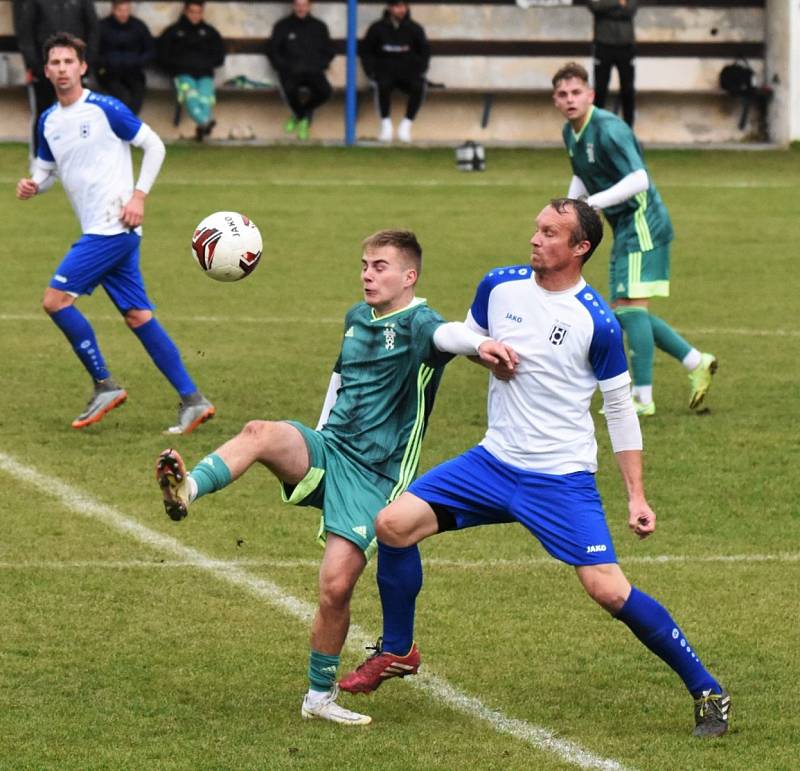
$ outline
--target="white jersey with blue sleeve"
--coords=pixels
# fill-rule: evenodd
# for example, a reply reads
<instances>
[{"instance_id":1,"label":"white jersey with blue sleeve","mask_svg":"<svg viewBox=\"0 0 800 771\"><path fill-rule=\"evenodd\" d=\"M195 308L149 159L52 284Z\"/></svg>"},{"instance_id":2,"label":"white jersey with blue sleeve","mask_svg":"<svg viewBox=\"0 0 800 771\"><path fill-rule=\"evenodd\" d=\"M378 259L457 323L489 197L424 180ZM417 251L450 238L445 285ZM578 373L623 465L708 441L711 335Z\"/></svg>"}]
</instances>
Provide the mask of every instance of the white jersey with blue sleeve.
<instances>
[{"instance_id":1,"label":"white jersey with blue sleeve","mask_svg":"<svg viewBox=\"0 0 800 771\"><path fill-rule=\"evenodd\" d=\"M116 235L129 229L120 221L120 211L133 195L134 183L130 144L141 145L153 131L117 99L84 89L80 99L65 107L57 102L41 116L38 124L39 146L36 159L39 167L56 171L80 222L82 234Z\"/></svg>"},{"instance_id":2,"label":"white jersey with blue sleeve","mask_svg":"<svg viewBox=\"0 0 800 771\"><path fill-rule=\"evenodd\" d=\"M479 285L466 322L472 329L509 345L518 353L520 360L515 377L508 382L491 378L488 400L488 430L480 444L500 460L517 467L550 474L565 474L581 471L595 472L597 468L597 449L593 423L589 410L592 395L598 387L605 392L630 383L621 329L611 309L596 290L582 280L567 291L549 292L536 284L532 267L523 265L495 269L484 277Z\"/></svg>"}]
</instances>

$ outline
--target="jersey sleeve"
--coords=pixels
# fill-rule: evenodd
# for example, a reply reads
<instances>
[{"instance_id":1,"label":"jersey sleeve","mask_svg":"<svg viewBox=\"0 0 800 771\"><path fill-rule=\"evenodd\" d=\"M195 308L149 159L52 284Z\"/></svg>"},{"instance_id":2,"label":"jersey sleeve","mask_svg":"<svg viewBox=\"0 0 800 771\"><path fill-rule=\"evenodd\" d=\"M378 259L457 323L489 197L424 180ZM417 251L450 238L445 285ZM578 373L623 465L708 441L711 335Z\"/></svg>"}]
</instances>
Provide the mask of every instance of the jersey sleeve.
<instances>
[{"instance_id":1,"label":"jersey sleeve","mask_svg":"<svg viewBox=\"0 0 800 771\"><path fill-rule=\"evenodd\" d=\"M578 300L583 304L593 320L593 332L589 350L589 362L603 392L628 384L630 379L624 347L622 329L613 312L599 294L587 284L577 295Z\"/></svg>"},{"instance_id":2,"label":"jersey sleeve","mask_svg":"<svg viewBox=\"0 0 800 771\"><path fill-rule=\"evenodd\" d=\"M37 125L37 137L38 143L37 154L37 158L46 168L55 168L56 165L54 156L44 134L45 120L50 111L47 111L40 116Z\"/></svg>"},{"instance_id":3,"label":"jersey sleeve","mask_svg":"<svg viewBox=\"0 0 800 771\"><path fill-rule=\"evenodd\" d=\"M419 358L435 366L442 366L454 358L454 354L437 349L433 341L434 333L437 328L446 322L437 312L427 306L423 306L412 316L411 328L412 344Z\"/></svg>"},{"instance_id":4,"label":"jersey sleeve","mask_svg":"<svg viewBox=\"0 0 800 771\"><path fill-rule=\"evenodd\" d=\"M142 122L127 106L117 99L109 96L92 94L88 101L102 109L114 134L124 141L131 142L140 130Z\"/></svg>"},{"instance_id":5,"label":"jersey sleeve","mask_svg":"<svg viewBox=\"0 0 800 771\"><path fill-rule=\"evenodd\" d=\"M620 179L638 170L646 170L645 164L632 131L623 121L615 121L605 124L606 129L603 139L604 150L607 161L615 170Z\"/></svg>"}]
</instances>

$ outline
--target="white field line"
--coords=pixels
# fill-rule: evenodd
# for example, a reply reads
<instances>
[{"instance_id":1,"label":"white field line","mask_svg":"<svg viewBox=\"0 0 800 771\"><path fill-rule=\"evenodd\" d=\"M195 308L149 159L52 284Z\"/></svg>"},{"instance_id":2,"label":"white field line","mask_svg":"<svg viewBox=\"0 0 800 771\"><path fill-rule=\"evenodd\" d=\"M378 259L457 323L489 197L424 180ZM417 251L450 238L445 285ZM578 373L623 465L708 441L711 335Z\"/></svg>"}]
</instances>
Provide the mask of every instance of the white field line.
<instances>
[{"instance_id":1,"label":"white field line","mask_svg":"<svg viewBox=\"0 0 800 771\"><path fill-rule=\"evenodd\" d=\"M0 451L0 470L36 488L39 492L56 498L70 511L95 520L134 539L143 545L181 561L185 561L217 578L243 589L276 607L307 625L314 615L314 606L287 593L277 584L252 574L234 564L215 560L175 539L152 530L113 507L108 506L55 477L44 474ZM486 721L495 731L513 736L540 750L552 753L562 761L584 768L624 771L624 767L616 760L595 755L572 742L558 737L549 729L509 717L484 705L480 700L456 688L436 675L423 673L412 679L413 684L441 703L470 717ZM360 653L371 641L364 631L352 624L347 644L349 649Z\"/></svg>"},{"instance_id":2,"label":"white field line","mask_svg":"<svg viewBox=\"0 0 800 771\"><path fill-rule=\"evenodd\" d=\"M39 570L137 570L194 569L212 565L222 570L237 568L317 569L319 560L300 559L240 558L228 560L207 559L201 564L185 560L154 559L150 560L115 560L33 561L29 560L0 562L0 570L12 571ZM659 555L623 558L618 561L624 565L662 565L711 563L734 565L758 563L773 563L780 564L800 562L800 552L770 554L702 555ZM463 560L423 557L424 567L464 570L507 569L512 570L560 567L561 563L549 557L536 558Z\"/></svg>"},{"instance_id":3,"label":"white field line","mask_svg":"<svg viewBox=\"0 0 800 771\"><path fill-rule=\"evenodd\" d=\"M254 324L332 324L341 325L344 317L315 317L309 316L297 317L207 315L196 315L188 316L180 315L160 314L160 318L166 321L180 323ZM691 335L761 337L800 337L800 329L759 329L737 328L698 328L678 330L684 334ZM28 322L49 321L48 315L42 313L0 313L0 322ZM120 315L92 315L92 321L120 321Z\"/></svg>"},{"instance_id":4,"label":"white field line","mask_svg":"<svg viewBox=\"0 0 800 771\"><path fill-rule=\"evenodd\" d=\"M539 188L550 186L536 181L488 179L479 177L470 176L451 180L423 179L396 180L380 179L337 179L333 178L297 180L291 179L270 179L266 180L254 179L171 179L163 178L159 180L159 187L246 188L361 188L377 189L384 188L394 189L423 188ZM716 182L689 182L683 181L667 183L662 181L657 184L660 189L796 189L796 184L789 181L776 181L764 182L745 180L732 180ZM11 185L16 184L17 178L0 178L0 184Z\"/></svg>"}]
</instances>

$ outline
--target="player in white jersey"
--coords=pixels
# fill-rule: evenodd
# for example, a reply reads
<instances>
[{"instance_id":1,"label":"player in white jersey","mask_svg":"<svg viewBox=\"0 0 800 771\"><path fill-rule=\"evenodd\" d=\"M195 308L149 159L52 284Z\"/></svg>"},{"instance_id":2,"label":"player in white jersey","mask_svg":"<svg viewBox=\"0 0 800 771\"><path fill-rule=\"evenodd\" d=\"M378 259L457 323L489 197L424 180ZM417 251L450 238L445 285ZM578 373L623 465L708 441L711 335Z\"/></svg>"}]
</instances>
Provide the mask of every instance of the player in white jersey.
<instances>
[{"instance_id":1,"label":"player in white jersey","mask_svg":"<svg viewBox=\"0 0 800 771\"><path fill-rule=\"evenodd\" d=\"M90 324L75 306L76 299L101 285L158 367L181 397L177 424L168 429L167 433L188 433L215 414L214 406L200 393L186 369L177 347L153 315L153 306L147 295L139 266L139 249L145 199L159 172L166 150L158 135L115 98L99 95L83 88L80 80L86 71L85 42L67 33L56 33L44 45L45 74L54 86L58 101L41 116L38 124L39 142L31 178L19 179L15 194L23 201L47 190L59 177L80 222L82 235L59 264L43 298L43 308L62 331L93 380L93 393L84 411L71 423L75 429L91 425L125 401L128 393L112 379ZM139 176L134 186L130 144L142 148L143 158Z\"/></svg>"},{"instance_id":2,"label":"player in white jersey","mask_svg":"<svg viewBox=\"0 0 800 771\"><path fill-rule=\"evenodd\" d=\"M465 323L477 333L490 336L514 349L519 358L515 374L495 366L489 390L488 431L479 445L427 472L379 514L375 529L382 546L378 575L384 618L384 633L374 655L339 683L342 690L368 694L388 678L416 673L420 657L413 640L414 602L422 583L417 542L439 532L487 524L518 522L528 529L552 556L572 566L587 593L676 671L695 700L695 736L719 736L727 730L730 697L704 666L665 607L629 583L617 561L594 476L597 467L594 428L588 409L595 389L601 389L611 443L628 493L628 526L642 539L654 532L656 518L645 497L642 478L642 436L632 400L621 329L609 306L582 277L582 266L602 239L602 220L587 203L571 199L555 199L537 217L530 265L495 269L481 281Z\"/></svg>"}]
</instances>

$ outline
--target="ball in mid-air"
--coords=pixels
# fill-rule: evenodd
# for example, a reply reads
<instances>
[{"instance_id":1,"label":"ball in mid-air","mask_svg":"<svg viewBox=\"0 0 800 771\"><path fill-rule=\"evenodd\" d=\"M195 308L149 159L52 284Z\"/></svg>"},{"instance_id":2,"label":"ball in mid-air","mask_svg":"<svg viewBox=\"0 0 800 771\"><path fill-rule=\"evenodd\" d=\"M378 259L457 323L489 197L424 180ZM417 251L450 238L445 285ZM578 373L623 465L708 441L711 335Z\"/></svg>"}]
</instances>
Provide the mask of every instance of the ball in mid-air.
<instances>
[{"instance_id":1,"label":"ball in mid-air","mask_svg":"<svg viewBox=\"0 0 800 771\"><path fill-rule=\"evenodd\" d=\"M196 226L192 239L192 250L194 258L206 275L218 281L229 282L240 280L251 274L260 261L263 246L261 234L257 226L247 217L237 212L221 211L207 216Z\"/></svg>"}]
</instances>

